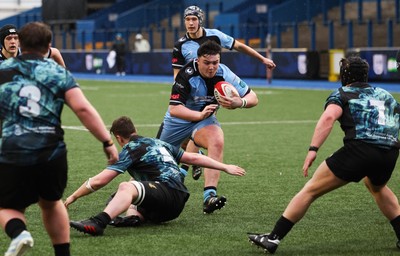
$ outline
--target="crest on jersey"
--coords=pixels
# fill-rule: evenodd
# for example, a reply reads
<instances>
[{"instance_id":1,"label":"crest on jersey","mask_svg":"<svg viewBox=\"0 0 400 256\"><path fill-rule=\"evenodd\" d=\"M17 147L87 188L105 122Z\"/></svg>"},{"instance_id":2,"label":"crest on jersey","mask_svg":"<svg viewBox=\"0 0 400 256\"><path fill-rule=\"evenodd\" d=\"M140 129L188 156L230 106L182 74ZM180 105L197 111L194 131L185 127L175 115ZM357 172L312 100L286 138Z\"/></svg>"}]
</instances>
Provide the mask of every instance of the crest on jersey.
<instances>
[{"instance_id":1,"label":"crest on jersey","mask_svg":"<svg viewBox=\"0 0 400 256\"><path fill-rule=\"evenodd\" d=\"M189 74L187 75L191 75L195 72L194 71L192 67L188 67L185 69L185 73Z\"/></svg>"}]
</instances>

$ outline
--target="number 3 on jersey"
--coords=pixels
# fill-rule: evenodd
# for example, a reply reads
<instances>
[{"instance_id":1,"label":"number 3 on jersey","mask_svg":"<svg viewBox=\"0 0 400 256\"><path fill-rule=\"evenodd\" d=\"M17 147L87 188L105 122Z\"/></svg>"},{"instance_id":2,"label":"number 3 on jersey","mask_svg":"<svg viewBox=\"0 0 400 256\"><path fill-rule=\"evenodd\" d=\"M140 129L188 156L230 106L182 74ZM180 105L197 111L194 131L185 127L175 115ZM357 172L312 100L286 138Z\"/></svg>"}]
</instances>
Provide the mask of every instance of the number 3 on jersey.
<instances>
[{"instance_id":1,"label":"number 3 on jersey","mask_svg":"<svg viewBox=\"0 0 400 256\"><path fill-rule=\"evenodd\" d=\"M38 103L41 97L41 93L39 89L37 87L33 86L24 86L20 91L18 96L27 98L27 105L25 106L20 106L19 109L21 115L29 117L34 117L39 115L40 113L40 106Z\"/></svg>"}]
</instances>

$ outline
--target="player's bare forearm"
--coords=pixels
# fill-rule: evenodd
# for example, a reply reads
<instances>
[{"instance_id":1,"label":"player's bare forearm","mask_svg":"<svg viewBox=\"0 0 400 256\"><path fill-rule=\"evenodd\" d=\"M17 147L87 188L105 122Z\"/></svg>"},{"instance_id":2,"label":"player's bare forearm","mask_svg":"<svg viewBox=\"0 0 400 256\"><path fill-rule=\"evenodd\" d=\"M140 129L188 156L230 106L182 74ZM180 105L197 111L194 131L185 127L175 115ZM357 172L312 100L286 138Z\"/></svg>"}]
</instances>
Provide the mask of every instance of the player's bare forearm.
<instances>
[{"instance_id":1,"label":"player's bare forearm","mask_svg":"<svg viewBox=\"0 0 400 256\"><path fill-rule=\"evenodd\" d=\"M181 162L183 162L187 164L195 165L207 168L215 169L218 170L223 171L229 174L238 176L242 176L246 173L244 169L238 166L225 164L217 161L204 155L199 154L197 153L193 153L185 152L181 158Z\"/></svg>"}]
</instances>

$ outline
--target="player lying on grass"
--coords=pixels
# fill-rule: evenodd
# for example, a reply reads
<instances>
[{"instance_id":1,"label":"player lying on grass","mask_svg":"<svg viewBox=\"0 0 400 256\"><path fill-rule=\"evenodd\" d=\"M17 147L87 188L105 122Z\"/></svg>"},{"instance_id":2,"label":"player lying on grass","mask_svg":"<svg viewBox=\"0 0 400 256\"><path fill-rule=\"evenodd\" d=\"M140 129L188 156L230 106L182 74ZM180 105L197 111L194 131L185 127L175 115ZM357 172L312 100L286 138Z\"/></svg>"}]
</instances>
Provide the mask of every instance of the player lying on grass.
<instances>
[{"instance_id":1,"label":"player lying on grass","mask_svg":"<svg viewBox=\"0 0 400 256\"><path fill-rule=\"evenodd\" d=\"M241 176L245 175L245 170L240 167L221 163L201 154L184 152L181 148L176 147L157 139L139 136L130 118L123 116L114 121L110 130L123 150L119 153L119 160L95 176L89 179L71 195L67 198L64 204L67 207L81 197L89 194L103 187L119 175L126 171L132 176L133 180L120 183L117 193L102 212L86 220L80 221L71 221L70 226L82 232L94 235L102 235L107 225L120 214L126 211L131 204L136 206L135 216L131 220L139 222L148 221L154 223L159 223L169 221L178 217L182 211L190 195L184 184L186 173L177 165L182 162L220 170L232 175Z\"/></svg>"}]
</instances>

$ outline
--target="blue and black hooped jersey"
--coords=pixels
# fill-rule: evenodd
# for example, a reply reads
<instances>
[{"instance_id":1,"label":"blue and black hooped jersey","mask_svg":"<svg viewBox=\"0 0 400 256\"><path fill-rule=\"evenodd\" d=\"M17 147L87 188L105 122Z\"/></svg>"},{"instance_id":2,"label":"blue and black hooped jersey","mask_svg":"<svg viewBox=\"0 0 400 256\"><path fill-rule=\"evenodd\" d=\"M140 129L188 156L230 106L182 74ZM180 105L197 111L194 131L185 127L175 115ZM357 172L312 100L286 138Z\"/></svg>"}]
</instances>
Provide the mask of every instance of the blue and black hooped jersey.
<instances>
[{"instance_id":1,"label":"blue and black hooped jersey","mask_svg":"<svg viewBox=\"0 0 400 256\"><path fill-rule=\"evenodd\" d=\"M183 182L184 177L181 173L178 165L184 152L181 148L172 146L172 145L157 139L134 135L128 143L123 148L119 155L119 160L114 164L108 166L107 169L116 171L123 174L126 170L136 181L157 181L165 183L172 188L188 193L188 191Z\"/></svg>"},{"instance_id":2,"label":"blue and black hooped jersey","mask_svg":"<svg viewBox=\"0 0 400 256\"><path fill-rule=\"evenodd\" d=\"M172 56L172 67L175 69L181 69L184 65L188 63L197 57L197 51L201 44L208 40L211 40L216 42L224 48L231 50L234 45L235 39L230 36L225 34L217 29L213 29L201 28L203 31L203 35L201 38L195 39L190 38L188 34L181 38L175 43Z\"/></svg>"},{"instance_id":3,"label":"blue and black hooped jersey","mask_svg":"<svg viewBox=\"0 0 400 256\"><path fill-rule=\"evenodd\" d=\"M198 70L197 58L183 67L179 72L176 77L173 85L169 103L169 105L177 105L181 104L190 109L196 111L202 111L207 105L214 104L218 104L214 96L214 85L220 81L226 81L232 84L237 90L240 96L243 97L248 94L251 90L247 84L243 81L224 64L220 63L215 76L210 79L203 79ZM187 123L191 121L184 120L171 116L168 109L164 121L174 120L174 122Z\"/></svg>"},{"instance_id":4,"label":"blue and black hooped jersey","mask_svg":"<svg viewBox=\"0 0 400 256\"><path fill-rule=\"evenodd\" d=\"M64 132L61 127L61 114L65 101L65 92L78 86L71 74L66 69L59 65L51 59L45 59L37 55L21 55L19 57L8 59L0 64L0 121L1 125L0 142L0 162L24 165L29 165L45 161L57 157L61 154L65 153L66 149L63 139Z\"/></svg>"},{"instance_id":5,"label":"blue and black hooped jersey","mask_svg":"<svg viewBox=\"0 0 400 256\"><path fill-rule=\"evenodd\" d=\"M371 86L366 83L355 83L348 87L342 87L338 89L329 96L326 101L325 107L330 104L338 104L343 110L343 114L339 120L341 127L345 134L344 141L353 140L361 140L365 142L388 147L400 147L398 139L400 123L400 106L390 93L383 89Z\"/></svg>"}]
</instances>

